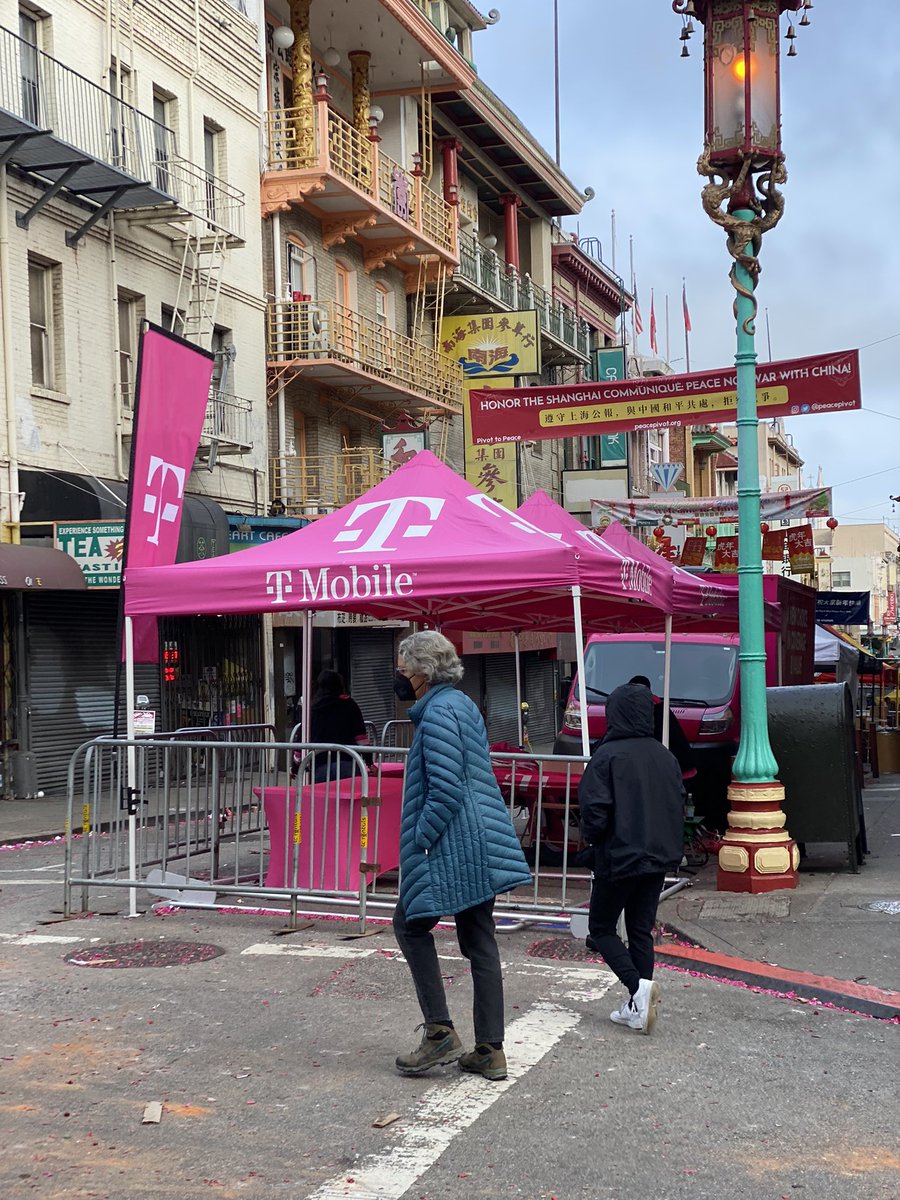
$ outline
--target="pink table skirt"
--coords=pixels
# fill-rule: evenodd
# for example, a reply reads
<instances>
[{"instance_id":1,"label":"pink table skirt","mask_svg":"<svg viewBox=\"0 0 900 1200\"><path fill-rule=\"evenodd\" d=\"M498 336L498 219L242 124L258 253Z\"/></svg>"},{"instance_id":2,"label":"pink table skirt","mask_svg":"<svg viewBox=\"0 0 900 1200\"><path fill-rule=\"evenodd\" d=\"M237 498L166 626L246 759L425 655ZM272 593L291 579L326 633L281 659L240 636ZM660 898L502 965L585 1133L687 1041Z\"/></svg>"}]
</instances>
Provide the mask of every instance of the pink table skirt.
<instances>
[{"instance_id":1,"label":"pink table skirt","mask_svg":"<svg viewBox=\"0 0 900 1200\"><path fill-rule=\"evenodd\" d=\"M400 819L403 784L402 775L383 775L379 783L374 777L369 783L370 793L380 795L381 806L368 808L368 844L363 852L360 845L361 821L364 811L360 802L361 783L359 777L303 786L300 790L300 821L296 886L305 890L357 892L359 885L359 862L378 863L378 872L367 873L366 882L371 883L376 874L395 870L399 864ZM297 788L268 787L254 790L255 795L262 798L270 839L270 853L265 883L269 887L292 886L297 812Z\"/></svg>"}]
</instances>

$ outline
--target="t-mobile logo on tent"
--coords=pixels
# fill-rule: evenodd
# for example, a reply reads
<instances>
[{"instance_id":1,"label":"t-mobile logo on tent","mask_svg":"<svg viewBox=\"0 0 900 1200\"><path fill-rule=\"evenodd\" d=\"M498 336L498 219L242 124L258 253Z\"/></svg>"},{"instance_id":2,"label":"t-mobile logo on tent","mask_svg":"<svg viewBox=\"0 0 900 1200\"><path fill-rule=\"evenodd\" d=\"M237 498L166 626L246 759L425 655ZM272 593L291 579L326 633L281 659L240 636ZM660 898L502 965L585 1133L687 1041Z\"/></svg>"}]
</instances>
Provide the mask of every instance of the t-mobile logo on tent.
<instances>
[{"instance_id":1,"label":"t-mobile logo on tent","mask_svg":"<svg viewBox=\"0 0 900 1200\"><path fill-rule=\"evenodd\" d=\"M365 514L383 510L381 517L362 543L340 553L366 553L395 552L399 547L387 544L394 533L399 538L424 538L430 533L445 503L443 499L432 497L402 497L358 505L347 520L345 528L335 535L334 542L359 542L365 535L364 529L351 527ZM414 506L424 507L429 517L429 523L413 523L406 511ZM401 523L406 518L405 527L400 530Z\"/></svg>"},{"instance_id":2,"label":"t-mobile logo on tent","mask_svg":"<svg viewBox=\"0 0 900 1200\"><path fill-rule=\"evenodd\" d=\"M148 514L156 514L156 524L153 534L148 536L146 541L158 546L161 522L174 523L177 519L180 512L186 476L186 472L183 467L167 462L159 457L151 456L149 463L146 485L148 489L153 486L155 477L159 475L155 491L147 491L144 496L143 511ZM169 476L173 477L177 492L176 498L178 503L169 500L163 503L163 496Z\"/></svg>"}]
</instances>

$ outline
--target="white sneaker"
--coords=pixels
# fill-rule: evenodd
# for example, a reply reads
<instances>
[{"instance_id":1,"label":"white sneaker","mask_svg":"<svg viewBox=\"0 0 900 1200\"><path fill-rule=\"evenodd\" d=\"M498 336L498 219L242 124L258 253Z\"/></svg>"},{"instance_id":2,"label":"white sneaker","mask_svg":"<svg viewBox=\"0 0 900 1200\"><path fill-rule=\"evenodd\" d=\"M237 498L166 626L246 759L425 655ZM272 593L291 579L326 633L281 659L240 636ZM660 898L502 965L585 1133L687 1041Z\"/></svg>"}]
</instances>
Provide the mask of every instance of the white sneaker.
<instances>
[{"instance_id":1,"label":"white sneaker","mask_svg":"<svg viewBox=\"0 0 900 1200\"><path fill-rule=\"evenodd\" d=\"M639 1018L639 1027L644 1034L650 1034L655 1026L657 1015L657 1009L660 999L660 986L654 981L642 978L639 983L639 987L631 1002L636 1010Z\"/></svg>"},{"instance_id":2,"label":"white sneaker","mask_svg":"<svg viewBox=\"0 0 900 1200\"><path fill-rule=\"evenodd\" d=\"M642 1031L642 1024L639 1012L630 999L624 1001L621 1008L615 1011L610 1014L610 1020L617 1024L625 1026L638 1031Z\"/></svg>"}]
</instances>

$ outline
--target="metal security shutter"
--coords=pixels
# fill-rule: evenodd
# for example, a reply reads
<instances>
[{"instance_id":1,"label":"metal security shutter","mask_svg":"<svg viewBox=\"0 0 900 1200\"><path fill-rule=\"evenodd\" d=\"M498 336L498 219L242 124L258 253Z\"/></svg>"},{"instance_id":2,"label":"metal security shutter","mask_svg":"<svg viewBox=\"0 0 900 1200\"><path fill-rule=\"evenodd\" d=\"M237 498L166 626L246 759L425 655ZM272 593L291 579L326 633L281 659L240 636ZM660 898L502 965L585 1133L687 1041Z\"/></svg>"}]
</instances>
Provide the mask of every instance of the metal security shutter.
<instances>
[{"instance_id":1,"label":"metal security shutter","mask_svg":"<svg viewBox=\"0 0 900 1200\"><path fill-rule=\"evenodd\" d=\"M529 705L529 739L533 749L549 751L556 736L556 716L557 708L554 691L555 675L555 662L530 656L523 656L523 672L525 688L525 698Z\"/></svg>"},{"instance_id":2,"label":"metal security shutter","mask_svg":"<svg viewBox=\"0 0 900 1200\"><path fill-rule=\"evenodd\" d=\"M395 651L395 631L391 629L374 629L349 631L349 678L347 682L351 695L360 707L365 720L374 723L378 741L385 722L396 718L396 700L393 687L396 666Z\"/></svg>"},{"instance_id":3,"label":"metal security shutter","mask_svg":"<svg viewBox=\"0 0 900 1200\"><path fill-rule=\"evenodd\" d=\"M515 661L515 656L511 654L491 654L484 657L486 705L486 719L489 741L518 744L518 730Z\"/></svg>"},{"instance_id":4,"label":"metal security shutter","mask_svg":"<svg viewBox=\"0 0 900 1200\"><path fill-rule=\"evenodd\" d=\"M94 737L112 733L116 670L116 619L118 592L111 590L82 593L28 594L24 596L28 662L26 666L30 703L30 746L36 757L38 787L47 792L64 792L70 758L79 745ZM152 709L160 711L159 665L137 664L135 670L136 693L147 695ZM124 734L124 671L120 720Z\"/></svg>"}]
</instances>

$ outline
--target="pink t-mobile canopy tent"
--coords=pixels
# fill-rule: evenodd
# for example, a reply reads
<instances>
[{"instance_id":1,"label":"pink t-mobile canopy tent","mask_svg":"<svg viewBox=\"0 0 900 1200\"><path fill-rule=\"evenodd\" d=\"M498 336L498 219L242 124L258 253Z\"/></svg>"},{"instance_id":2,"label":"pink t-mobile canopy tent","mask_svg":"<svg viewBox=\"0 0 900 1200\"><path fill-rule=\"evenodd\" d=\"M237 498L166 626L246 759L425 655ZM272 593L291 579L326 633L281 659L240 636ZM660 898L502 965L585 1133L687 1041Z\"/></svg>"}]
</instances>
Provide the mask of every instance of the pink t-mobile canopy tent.
<instances>
[{"instance_id":1,"label":"pink t-mobile canopy tent","mask_svg":"<svg viewBox=\"0 0 900 1200\"><path fill-rule=\"evenodd\" d=\"M367 613L377 618L427 620L439 624L452 619L457 628L508 628L540 624L540 598L567 594L571 615L571 589L581 582L574 550L481 494L426 450L355 501L276 541L219 558L156 568L131 568L125 575L125 614L245 613L334 609Z\"/></svg>"}]
</instances>

